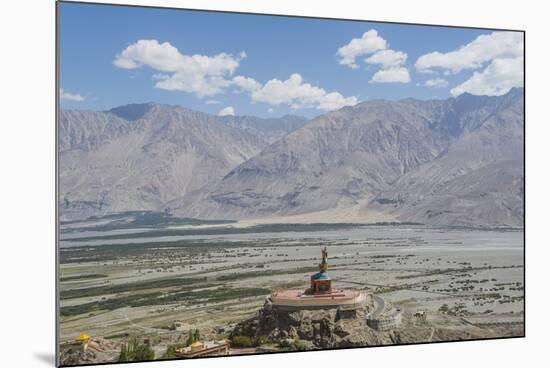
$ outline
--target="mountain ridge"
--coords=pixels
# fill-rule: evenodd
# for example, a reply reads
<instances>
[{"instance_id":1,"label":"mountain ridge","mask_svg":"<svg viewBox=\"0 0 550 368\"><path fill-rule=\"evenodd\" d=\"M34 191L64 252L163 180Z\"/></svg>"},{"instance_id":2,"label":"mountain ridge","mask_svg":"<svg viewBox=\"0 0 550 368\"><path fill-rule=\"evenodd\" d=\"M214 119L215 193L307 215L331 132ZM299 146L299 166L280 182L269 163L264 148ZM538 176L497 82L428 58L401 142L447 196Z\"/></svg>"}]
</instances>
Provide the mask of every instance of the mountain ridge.
<instances>
[{"instance_id":1,"label":"mountain ridge","mask_svg":"<svg viewBox=\"0 0 550 368\"><path fill-rule=\"evenodd\" d=\"M82 217L107 212L141 209L164 210L163 204L173 198L211 184L232 167L252 156L282 133L277 130L266 131L261 134L254 134L246 129L224 123L219 117L181 107L158 104L126 105L132 108L104 112L67 110L60 112L60 202L62 215L66 218ZM139 114L131 109L138 106ZM126 117L134 120L121 119L120 114Z\"/></svg>"},{"instance_id":2,"label":"mountain ridge","mask_svg":"<svg viewBox=\"0 0 550 368\"><path fill-rule=\"evenodd\" d=\"M367 101L322 115L309 121L295 116L267 119L245 116L215 116L181 107L153 103L124 105L104 112L62 112L60 120L60 144L61 162L68 161L73 172L80 165L98 166L94 160L108 156L118 162L116 145L127 142L131 135L142 137L133 139L133 152L150 166L145 172L158 182L137 193L125 205L112 203L120 193L105 185L82 180L75 186L74 175L66 174L61 186L62 211L77 216L120 210L165 210L184 217L242 219L299 216L330 211L344 215L352 210L370 221L379 213L383 219L439 224L522 226L522 189L515 191L509 188L523 188L523 89L512 89L507 95L497 97L465 95L443 100L431 100ZM504 197L487 196L479 204L493 210L470 210L464 205L467 197L472 208L476 202L464 191L455 189L458 197L443 202L444 187L452 182L449 175L465 176L451 185L473 186L475 172L498 193L501 189ZM454 204L458 213L433 215L441 203ZM434 185L439 182L440 191L433 195L433 203L424 198L430 194L425 189ZM404 184L428 172L427 181L410 187ZM500 187L489 179L494 169L504 181ZM110 179L119 186L135 186L133 181ZM81 210L79 202L85 207L92 201L91 211ZM158 178L160 168L171 173ZM497 211L508 211L506 216L494 216ZM482 160L469 154L473 151L479 153ZM479 213L469 220L468 211ZM415 208L422 208L423 214L415 213ZM170 181L180 181L179 185L169 185ZM101 206L102 197L107 203Z\"/></svg>"}]
</instances>

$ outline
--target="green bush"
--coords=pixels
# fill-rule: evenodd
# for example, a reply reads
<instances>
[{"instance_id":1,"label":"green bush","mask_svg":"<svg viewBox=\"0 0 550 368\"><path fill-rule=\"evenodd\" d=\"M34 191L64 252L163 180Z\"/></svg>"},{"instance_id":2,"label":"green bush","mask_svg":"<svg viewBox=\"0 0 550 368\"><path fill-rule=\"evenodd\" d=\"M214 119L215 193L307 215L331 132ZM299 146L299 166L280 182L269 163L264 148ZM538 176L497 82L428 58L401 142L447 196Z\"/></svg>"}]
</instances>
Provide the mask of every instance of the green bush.
<instances>
[{"instance_id":1,"label":"green bush","mask_svg":"<svg viewBox=\"0 0 550 368\"><path fill-rule=\"evenodd\" d=\"M231 345L235 347L240 347L245 348L256 347L264 343L265 343L265 339L261 337L251 337L247 336L237 335L238 336L233 336L231 339Z\"/></svg>"},{"instance_id":2,"label":"green bush","mask_svg":"<svg viewBox=\"0 0 550 368\"><path fill-rule=\"evenodd\" d=\"M447 313L449 310L449 308L447 304L444 304L437 310L441 313Z\"/></svg>"},{"instance_id":3,"label":"green bush","mask_svg":"<svg viewBox=\"0 0 550 368\"><path fill-rule=\"evenodd\" d=\"M280 341L279 342L279 348L284 351L297 351L306 350L306 347L304 343L299 339L284 339Z\"/></svg>"},{"instance_id":4,"label":"green bush","mask_svg":"<svg viewBox=\"0 0 550 368\"><path fill-rule=\"evenodd\" d=\"M154 360L155 356L154 352L151 347L148 341L142 344L140 343L138 339L134 337L130 339L128 343L121 346L121 351L119 357L118 362L132 362L139 361Z\"/></svg>"}]
</instances>

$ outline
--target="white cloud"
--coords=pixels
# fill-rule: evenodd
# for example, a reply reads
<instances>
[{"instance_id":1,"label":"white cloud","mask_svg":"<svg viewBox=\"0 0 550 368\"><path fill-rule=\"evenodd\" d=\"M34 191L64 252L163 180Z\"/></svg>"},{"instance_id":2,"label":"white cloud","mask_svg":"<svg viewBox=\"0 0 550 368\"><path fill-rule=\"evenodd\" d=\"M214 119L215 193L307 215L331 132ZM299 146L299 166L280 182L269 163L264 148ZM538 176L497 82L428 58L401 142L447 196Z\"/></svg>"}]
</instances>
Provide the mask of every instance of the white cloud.
<instances>
[{"instance_id":1,"label":"white cloud","mask_svg":"<svg viewBox=\"0 0 550 368\"><path fill-rule=\"evenodd\" d=\"M418 73L432 75L438 74L434 71L429 69L426 69L422 70L417 70Z\"/></svg>"},{"instance_id":2,"label":"white cloud","mask_svg":"<svg viewBox=\"0 0 550 368\"><path fill-rule=\"evenodd\" d=\"M65 90L61 88L60 91L60 98L61 100L65 100L72 101L81 102L85 100L85 97L77 93L71 93L64 91Z\"/></svg>"},{"instance_id":3,"label":"white cloud","mask_svg":"<svg viewBox=\"0 0 550 368\"><path fill-rule=\"evenodd\" d=\"M428 87L437 88L443 88L447 87L449 83L448 82L446 79L440 78L433 78L435 79L430 79L425 82L424 85Z\"/></svg>"},{"instance_id":4,"label":"white cloud","mask_svg":"<svg viewBox=\"0 0 550 368\"><path fill-rule=\"evenodd\" d=\"M237 76L233 78L232 83L237 86L246 91L251 92L252 92L261 88L261 84L252 78L241 76Z\"/></svg>"},{"instance_id":5,"label":"white cloud","mask_svg":"<svg viewBox=\"0 0 550 368\"><path fill-rule=\"evenodd\" d=\"M357 38L353 39L347 44L338 49L339 60L340 64L346 65L352 68L356 68L360 67L356 63L356 58L360 56L371 55L363 60L366 64L379 65L380 69L374 74L370 81L372 83L406 83L410 82L410 76L407 68L404 66L408 57L407 53L390 49L386 40L379 36L376 30L372 29L363 34L362 38Z\"/></svg>"},{"instance_id":6,"label":"white cloud","mask_svg":"<svg viewBox=\"0 0 550 368\"><path fill-rule=\"evenodd\" d=\"M205 103L208 105L220 104L221 102L217 100L207 100Z\"/></svg>"},{"instance_id":7,"label":"white cloud","mask_svg":"<svg viewBox=\"0 0 550 368\"><path fill-rule=\"evenodd\" d=\"M220 93L232 83L230 78L242 59L247 56L243 51L238 56L222 53L213 56L197 55L184 55L178 49L167 42L160 43L156 40L140 40L130 45L114 58L114 65L123 69L134 69L147 66L161 73L153 75L158 81L154 86L161 89L182 91L196 94L198 97L211 96Z\"/></svg>"},{"instance_id":8,"label":"white cloud","mask_svg":"<svg viewBox=\"0 0 550 368\"><path fill-rule=\"evenodd\" d=\"M475 71L466 81L451 89L451 94L456 97L462 93L467 92L478 95L501 95L507 93L511 88L523 86L523 53L524 47L522 34L518 32L503 32L499 31L479 36L473 41L453 51L445 53L433 52L420 56L415 64L417 71L422 72L433 71L437 69L442 70L444 75L455 74L464 70L485 68L482 72Z\"/></svg>"},{"instance_id":9,"label":"white cloud","mask_svg":"<svg viewBox=\"0 0 550 368\"><path fill-rule=\"evenodd\" d=\"M345 97L338 92L328 92L321 88L304 82L298 73L292 74L285 82L274 78L264 85L252 78L240 75L232 76L242 60L247 56L245 52L241 52L238 56L222 53L213 56L195 55L184 55L178 49L167 42L160 43L156 40L140 40L125 48L113 61L114 65L123 69L134 69L147 66L157 72L152 76L156 82L155 87L161 89L182 91L194 94L199 97L211 96L224 92L230 86L249 93L253 102L263 102L273 105L286 104L294 108L316 108L322 110L332 110L357 103L357 97ZM233 108L229 106L219 112L224 115L233 114ZM372 30L364 34L376 36L376 31ZM208 100L206 104L216 104L218 100ZM385 42L382 38L382 44L373 48L385 47Z\"/></svg>"},{"instance_id":10,"label":"white cloud","mask_svg":"<svg viewBox=\"0 0 550 368\"><path fill-rule=\"evenodd\" d=\"M273 105L288 104L292 109L307 108L314 108L322 110L334 110L346 106L350 106L354 105L358 102L355 96L345 97L338 92L328 92L322 88L303 82L302 76L297 73L293 73L287 80L283 81L276 79L270 80L260 88L252 92L252 100L258 102L264 102Z\"/></svg>"},{"instance_id":11,"label":"white cloud","mask_svg":"<svg viewBox=\"0 0 550 368\"><path fill-rule=\"evenodd\" d=\"M267 112L269 113L273 113L274 111L274 109L272 108L268 108Z\"/></svg>"},{"instance_id":12,"label":"white cloud","mask_svg":"<svg viewBox=\"0 0 550 368\"><path fill-rule=\"evenodd\" d=\"M407 54L401 51L396 51L389 49L385 49L387 50L382 50L377 52L366 59L364 61L369 64L379 64L383 68L397 67L402 65L406 63L407 58Z\"/></svg>"},{"instance_id":13,"label":"white cloud","mask_svg":"<svg viewBox=\"0 0 550 368\"><path fill-rule=\"evenodd\" d=\"M231 106L227 106L219 111L218 116L233 116L235 115L234 108Z\"/></svg>"},{"instance_id":14,"label":"white cloud","mask_svg":"<svg viewBox=\"0 0 550 368\"><path fill-rule=\"evenodd\" d=\"M457 73L465 69L476 69L482 67L483 64L496 58L515 58L523 55L523 37L521 33L517 32L494 32L490 34L478 36L474 41L455 50L447 53L433 52L420 56L416 61L415 66L418 71L424 71L439 68Z\"/></svg>"},{"instance_id":15,"label":"white cloud","mask_svg":"<svg viewBox=\"0 0 550 368\"><path fill-rule=\"evenodd\" d=\"M486 95L495 96L502 95L508 92L511 88L516 87L523 86L524 81L523 70L523 57L518 57L514 58L495 59L481 72L476 72L467 80L450 91L454 97L466 92L476 95Z\"/></svg>"},{"instance_id":16,"label":"white cloud","mask_svg":"<svg viewBox=\"0 0 550 368\"><path fill-rule=\"evenodd\" d=\"M409 73L407 69L403 67L390 67L392 68L378 70L373 76L370 82L373 83L408 83L411 79Z\"/></svg>"},{"instance_id":17,"label":"white cloud","mask_svg":"<svg viewBox=\"0 0 550 368\"><path fill-rule=\"evenodd\" d=\"M385 40L379 36L376 30L372 29L363 34L361 38L354 38L347 44L339 48L337 53L340 58L339 63L343 65L346 65L352 68L358 68L358 66L355 62L355 59L360 56L371 54L377 51L386 49L387 45Z\"/></svg>"}]
</instances>

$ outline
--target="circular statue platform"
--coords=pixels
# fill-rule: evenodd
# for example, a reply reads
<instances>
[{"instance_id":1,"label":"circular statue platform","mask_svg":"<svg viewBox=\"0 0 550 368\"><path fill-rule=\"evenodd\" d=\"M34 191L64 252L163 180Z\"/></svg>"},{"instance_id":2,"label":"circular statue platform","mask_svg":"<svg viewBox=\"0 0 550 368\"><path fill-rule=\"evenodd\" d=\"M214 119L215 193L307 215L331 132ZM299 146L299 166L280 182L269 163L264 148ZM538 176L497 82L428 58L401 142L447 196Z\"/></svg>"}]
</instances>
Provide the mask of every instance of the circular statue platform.
<instances>
[{"instance_id":1,"label":"circular statue platform","mask_svg":"<svg viewBox=\"0 0 550 368\"><path fill-rule=\"evenodd\" d=\"M344 306L352 306L359 307L365 303L366 299L366 294L362 291L351 289L333 289L329 292L321 294L307 294L303 289L285 289L272 292L270 299L273 306L278 307L284 307L301 308L305 309L310 308L332 308Z\"/></svg>"}]
</instances>

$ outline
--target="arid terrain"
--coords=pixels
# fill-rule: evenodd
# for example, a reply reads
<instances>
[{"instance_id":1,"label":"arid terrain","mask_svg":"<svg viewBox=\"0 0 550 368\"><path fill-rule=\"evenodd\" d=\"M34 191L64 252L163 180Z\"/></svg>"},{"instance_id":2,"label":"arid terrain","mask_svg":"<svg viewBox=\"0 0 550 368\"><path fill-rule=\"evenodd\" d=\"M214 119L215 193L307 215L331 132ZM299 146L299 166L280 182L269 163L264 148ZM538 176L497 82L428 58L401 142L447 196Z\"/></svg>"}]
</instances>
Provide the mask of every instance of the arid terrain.
<instances>
[{"instance_id":1,"label":"arid terrain","mask_svg":"<svg viewBox=\"0 0 550 368\"><path fill-rule=\"evenodd\" d=\"M291 287L306 288L311 274L317 270L319 249L326 246L330 254L330 273L335 287L356 288L381 298L403 313L403 322L396 330L381 332L368 329L372 338L365 345L468 339L523 335L524 302L523 231L516 229L481 230L462 228L427 227L418 225L305 224L282 224L240 225L236 223L195 222L147 213L128 213L119 215L63 224L61 237L60 296L60 335L62 343L68 343L84 332L107 347L95 359L117 361L121 344L133 336L149 340L157 358L161 358L170 345L182 343L190 329L199 329L204 340L227 339L236 325L255 315L273 289ZM267 342L252 349L231 349L233 354L278 350ZM158 216L156 225L137 226L140 221L151 216ZM426 312L426 321L418 322L413 315L420 311Z\"/></svg>"}]
</instances>

